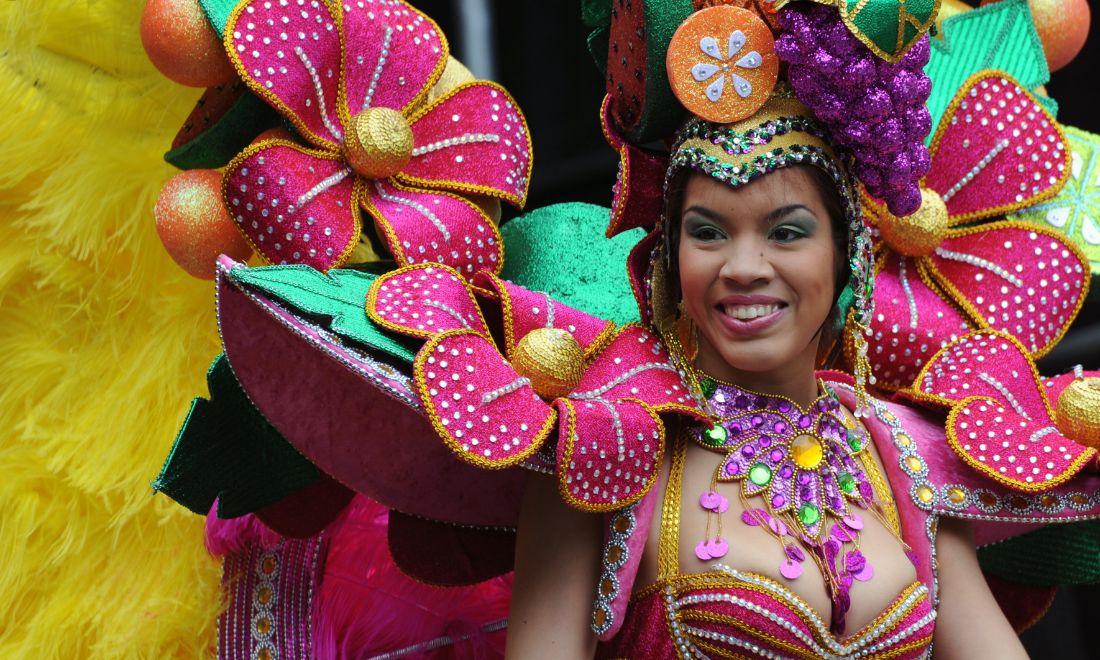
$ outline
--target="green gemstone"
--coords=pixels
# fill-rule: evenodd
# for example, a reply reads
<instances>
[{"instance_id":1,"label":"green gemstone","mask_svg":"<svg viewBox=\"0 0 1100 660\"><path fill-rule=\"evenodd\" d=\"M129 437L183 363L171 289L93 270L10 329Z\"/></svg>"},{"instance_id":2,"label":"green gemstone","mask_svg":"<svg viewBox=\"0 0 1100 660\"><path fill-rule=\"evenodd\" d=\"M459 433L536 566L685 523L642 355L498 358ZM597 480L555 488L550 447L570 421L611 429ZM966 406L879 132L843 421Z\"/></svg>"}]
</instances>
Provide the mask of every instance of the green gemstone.
<instances>
[{"instance_id":1,"label":"green gemstone","mask_svg":"<svg viewBox=\"0 0 1100 660\"><path fill-rule=\"evenodd\" d=\"M820 518L820 512L817 506L810 504L805 504L798 510L798 516L801 523L805 526L811 526L818 522Z\"/></svg>"},{"instance_id":2,"label":"green gemstone","mask_svg":"<svg viewBox=\"0 0 1100 660\"><path fill-rule=\"evenodd\" d=\"M757 486L763 486L769 483L772 477L772 471L768 466L762 463L756 463L750 468L749 475L750 480Z\"/></svg>"},{"instance_id":3,"label":"green gemstone","mask_svg":"<svg viewBox=\"0 0 1100 660\"><path fill-rule=\"evenodd\" d=\"M863 445L862 440L858 434L853 431L848 431L848 444L852 451L857 452L861 450Z\"/></svg>"},{"instance_id":4,"label":"green gemstone","mask_svg":"<svg viewBox=\"0 0 1100 660\"><path fill-rule=\"evenodd\" d=\"M854 477L846 472L840 475L838 479L839 485L842 491L846 493L851 493L854 491L856 484Z\"/></svg>"},{"instance_id":5,"label":"green gemstone","mask_svg":"<svg viewBox=\"0 0 1100 660\"><path fill-rule=\"evenodd\" d=\"M717 388L717 382L711 378L703 376L699 381L700 387L705 398L709 399L714 393Z\"/></svg>"},{"instance_id":6,"label":"green gemstone","mask_svg":"<svg viewBox=\"0 0 1100 660\"><path fill-rule=\"evenodd\" d=\"M728 436L727 430L720 424L716 424L713 428L704 430L703 435L704 440L708 445L716 447L722 446L725 442Z\"/></svg>"}]
</instances>

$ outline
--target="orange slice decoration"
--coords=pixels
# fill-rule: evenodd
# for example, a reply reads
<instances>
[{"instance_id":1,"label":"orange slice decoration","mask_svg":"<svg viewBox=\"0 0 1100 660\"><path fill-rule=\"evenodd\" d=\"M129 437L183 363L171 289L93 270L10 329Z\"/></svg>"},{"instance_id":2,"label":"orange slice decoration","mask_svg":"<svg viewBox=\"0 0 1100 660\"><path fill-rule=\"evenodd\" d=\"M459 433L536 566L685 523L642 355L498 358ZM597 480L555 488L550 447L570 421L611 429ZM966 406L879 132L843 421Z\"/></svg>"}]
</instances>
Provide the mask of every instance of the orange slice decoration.
<instances>
[{"instance_id":1,"label":"orange slice decoration","mask_svg":"<svg viewBox=\"0 0 1100 660\"><path fill-rule=\"evenodd\" d=\"M666 67L672 91L686 109L704 119L719 123L731 123L752 115L767 101L777 81L779 62L774 50L774 39L765 22L752 11L730 6L715 6L696 12L683 22L672 37L667 53Z\"/></svg>"}]
</instances>

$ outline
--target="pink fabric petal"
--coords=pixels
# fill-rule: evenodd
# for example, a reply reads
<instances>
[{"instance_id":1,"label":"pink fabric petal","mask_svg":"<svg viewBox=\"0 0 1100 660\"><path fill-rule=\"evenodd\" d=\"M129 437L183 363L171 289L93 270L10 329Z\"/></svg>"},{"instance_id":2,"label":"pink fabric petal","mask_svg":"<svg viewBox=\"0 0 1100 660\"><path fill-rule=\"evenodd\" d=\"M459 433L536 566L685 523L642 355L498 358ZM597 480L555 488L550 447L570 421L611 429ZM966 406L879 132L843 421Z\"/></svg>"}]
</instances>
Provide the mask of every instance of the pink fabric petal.
<instances>
[{"instance_id":1,"label":"pink fabric petal","mask_svg":"<svg viewBox=\"0 0 1100 660\"><path fill-rule=\"evenodd\" d=\"M445 94L415 116L411 122L415 146L412 159L397 177L405 183L460 192L486 195L503 199L517 206L522 206L526 199L530 177L531 155L530 135L524 117L510 95L499 85L484 80L461 85Z\"/></svg>"},{"instance_id":2,"label":"pink fabric petal","mask_svg":"<svg viewBox=\"0 0 1100 660\"><path fill-rule=\"evenodd\" d=\"M898 389L908 386L928 359L948 341L969 331L972 327L965 317L922 280L920 261L890 253L876 275L873 294L874 312L870 325L872 333L868 358L879 385L891 389Z\"/></svg>"},{"instance_id":3,"label":"pink fabric petal","mask_svg":"<svg viewBox=\"0 0 1100 660\"><path fill-rule=\"evenodd\" d=\"M957 301L964 300L976 318L994 329L1012 334L1032 353L1041 355L1056 343L1068 328L1083 302L1088 271L1085 259L1051 230L1013 222L999 222L952 232L931 257L932 275Z\"/></svg>"},{"instance_id":4,"label":"pink fabric petal","mask_svg":"<svg viewBox=\"0 0 1100 660\"><path fill-rule=\"evenodd\" d=\"M404 265L425 262L443 263L468 276L481 269L498 272L503 262L503 244L497 227L481 209L466 199L450 193L428 191L403 186L391 180L367 181L363 198L364 208L373 218L398 262Z\"/></svg>"},{"instance_id":5,"label":"pink fabric petal","mask_svg":"<svg viewBox=\"0 0 1100 660\"><path fill-rule=\"evenodd\" d=\"M477 304L464 279L454 270L442 265L426 263L408 266L381 276L372 285L368 294L366 307L371 319L388 329L417 337L427 338L449 330L470 329L488 338L489 332Z\"/></svg>"},{"instance_id":6,"label":"pink fabric petal","mask_svg":"<svg viewBox=\"0 0 1100 660\"><path fill-rule=\"evenodd\" d=\"M235 9L226 25L227 47L231 59L249 88L289 119L304 137L318 146L337 150L343 139L343 123L340 116L341 50L339 23L326 2L299 4L254 0L246 0Z\"/></svg>"},{"instance_id":7,"label":"pink fabric petal","mask_svg":"<svg viewBox=\"0 0 1100 660\"><path fill-rule=\"evenodd\" d=\"M660 217L664 209L664 178L668 165L667 155L648 152L634 145L627 144L619 149L620 163L614 187L609 226L606 233L609 237L630 229L651 226L654 218Z\"/></svg>"},{"instance_id":8,"label":"pink fabric petal","mask_svg":"<svg viewBox=\"0 0 1100 660\"><path fill-rule=\"evenodd\" d=\"M556 420L556 412L536 395L526 380L518 376L488 339L470 330L456 330L431 338L418 354L414 366L417 390L435 429L460 458L483 467L500 468L515 465L539 449L549 434Z\"/></svg>"},{"instance_id":9,"label":"pink fabric petal","mask_svg":"<svg viewBox=\"0 0 1100 660\"><path fill-rule=\"evenodd\" d=\"M445 37L434 22L415 8L400 0L374 0L343 3L347 108L352 116L369 107L383 107L406 112L419 102L439 77L447 61L448 47Z\"/></svg>"},{"instance_id":10,"label":"pink fabric petal","mask_svg":"<svg viewBox=\"0 0 1100 660\"><path fill-rule=\"evenodd\" d=\"M586 511L606 511L620 508L638 501L655 482L661 461L664 443L663 428L657 415L641 402L628 400L610 403L605 400L587 401L560 399L554 402L561 418L557 451L559 492L568 505Z\"/></svg>"},{"instance_id":11,"label":"pink fabric petal","mask_svg":"<svg viewBox=\"0 0 1100 660\"><path fill-rule=\"evenodd\" d=\"M534 329L553 327L567 330L587 353L596 348L599 340L607 335L614 326L612 322L601 319L558 302L545 293L532 291L502 279L490 273L481 272L475 275L474 281L478 286L497 292L505 329L506 350L510 353L516 343Z\"/></svg>"},{"instance_id":12,"label":"pink fabric petal","mask_svg":"<svg viewBox=\"0 0 1100 660\"><path fill-rule=\"evenodd\" d=\"M943 196L953 225L978 217L990 217L1028 206L1057 194L1069 173L1069 153L1060 129L1048 111L1012 79L994 72L988 72L971 80L959 93L948 109L932 142L932 165L924 184Z\"/></svg>"},{"instance_id":13,"label":"pink fabric petal","mask_svg":"<svg viewBox=\"0 0 1100 660\"><path fill-rule=\"evenodd\" d=\"M686 411L695 409L694 401L687 391L657 335L637 324L630 324L621 328L612 340L589 365L571 397L577 399L597 397L612 401L629 398L641 400L657 411L672 410Z\"/></svg>"},{"instance_id":14,"label":"pink fabric petal","mask_svg":"<svg viewBox=\"0 0 1100 660\"><path fill-rule=\"evenodd\" d=\"M1026 491L1044 491L1071 478L1096 456L1096 450L1079 445L1063 436L1048 416L1029 419L1015 413L1012 407L994 398L974 397L966 400L949 415L947 426L948 441L966 462L988 476L1014 489Z\"/></svg>"},{"instance_id":15,"label":"pink fabric petal","mask_svg":"<svg viewBox=\"0 0 1100 660\"><path fill-rule=\"evenodd\" d=\"M361 224L354 179L338 154L306 149L287 141L271 140L248 147L228 165L224 177L225 202L239 227L259 254L272 264L303 263L322 271L342 265L359 240Z\"/></svg>"},{"instance_id":16,"label":"pink fabric petal","mask_svg":"<svg viewBox=\"0 0 1100 660\"><path fill-rule=\"evenodd\" d=\"M1040 380L1032 361L1028 359L1022 347L1010 337L987 332L973 332L948 345L931 359L915 384L921 395L934 397L949 402L956 403L973 396L989 397L1011 407L1016 415L1037 420L1050 417L1048 403L1039 386Z\"/></svg>"}]
</instances>

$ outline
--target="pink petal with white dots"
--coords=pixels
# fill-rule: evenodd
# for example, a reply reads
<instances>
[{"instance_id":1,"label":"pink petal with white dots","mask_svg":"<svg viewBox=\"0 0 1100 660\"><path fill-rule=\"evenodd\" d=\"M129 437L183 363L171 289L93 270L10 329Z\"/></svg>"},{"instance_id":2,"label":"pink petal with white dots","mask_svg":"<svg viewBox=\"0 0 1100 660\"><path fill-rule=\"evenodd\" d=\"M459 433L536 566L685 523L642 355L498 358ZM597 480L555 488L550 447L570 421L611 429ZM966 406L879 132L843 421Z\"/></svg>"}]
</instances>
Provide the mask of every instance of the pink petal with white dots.
<instances>
[{"instance_id":1,"label":"pink petal with white dots","mask_svg":"<svg viewBox=\"0 0 1100 660\"><path fill-rule=\"evenodd\" d=\"M417 390L437 432L462 459L487 468L507 467L522 461L540 448L556 422L556 412L535 394L527 380L519 376L485 337L468 330L456 330L431 338L418 354L414 366Z\"/></svg>"},{"instance_id":2,"label":"pink petal with white dots","mask_svg":"<svg viewBox=\"0 0 1100 660\"><path fill-rule=\"evenodd\" d=\"M1013 334L1032 354L1041 355L1060 339L1076 315L1084 296L1089 268L1083 258L1052 231L1009 222L999 222L952 232L929 259L935 268L931 272L946 289L953 288L964 298L984 324L993 329Z\"/></svg>"},{"instance_id":3,"label":"pink petal with white dots","mask_svg":"<svg viewBox=\"0 0 1100 660\"><path fill-rule=\"evenodd\" d=\"M467 277L481 269L499 272L503 259L503 246L497 226L479 207L466 199L450 193L429 191L403 186L391 180L366 181L362 202L364 209L371 215L384 236L392 253L401 265L426 262L442 263L452 267Z\"/></svg>"},{"instance_id":4,"label":"pink petal with white dots","mask_svg":"<svg viewBox=\"0 0 1100 660\"><path fill-rule=\"evenodd\" d=\"M523 115L510 95L500 86L485 80L462 85L448 92L416 115L411 123L415 146L412 159L397 177L401 181L421 186L497 197L521 207L526 199L530 177L531 149L530 136Z\"/></svg>"},{"instance_id":5,"label":"pink petal with white dots","mask_svg":"<svg viewBox=\"0 0 1100 660\"><path fill-rule=\"evenodd\" d=\"M223 179L225 204L241 230L264 259L273 264L304 264L323 271L341 265L359 240L361 224L353 177L339 157L318 151L306 149L289 142L273 140L260 143L245 150L228 165Z\"/></svg>"},{"instance_id":6,"label":"pink petal with white dots","mask_svg":"<svg viewBox=\"0 0 1100 660\"><path fill-rule=\"evenodd\" d=\"M369 107L384 107L404 112L411 109L437 80L447 60L448 46L438 26L429 18L401 0L343 0L343 22L345 37L345 58L347 109L353 115Z\"/></svg>"},{"instance_id":7,"label":"pink petal with white dots","mask_svg":"<svg viewBox=\"0 0 1100 660\"><path fill-rule=\"evenodd\" d=\"M869 340L869 358L873 373L881 386L896 389L908 386L928 359L946 343L970 331L971 325L959 311L926 285L919 276L919 260L890 253L875 277L873 296L874 312L870 325L872 336Z\"/></svg>"},{"instance_id":8,"label":"pink petal with white dots","mask_svg":"<svg viewBox=\"0 0 1100 660\"><path fill-rule=\"evenodd\" d=\"M226 28L227 46L230 57L249 88L287 117L307 140L321 147L337 150L343 139L343 123L340 116L341 45L338 24L327 2L291 3L287 4L262 0L247 0L233 12Z\"/></svg>"},{"instance_id":9,"label":"pink petal with white dots","mask_svg":"<svg viewBox=\"0 0 1100 660\"><path fill-rule=\"evenodd\" d=\"M568 505L586 511L604 511L617 509L639 500L654 483L661 461L664 441L663 428L657 415L641 402L626 400L617 402L559 399L554 402L561 419L557 449L559 492Z\"/></svg>"},{"instance_id":10,"label":"pink petal with white dots","mask_svg":"<svg viewBox=\"0 0 1100 660\"><path fill-rule=\"evenodd\" d=\"M504 317L506 349L510 351L527 333L539 328L557 328L567 330L583 349L587 352L593 344L609 330L614 324L558 302L545 293L530 290L502 279L490 273L481 272L476 274L473 281L478 286L497 292Z\"/></svg>"},{"instance_id":11,"label":"pink petal with white dots","mask_svg":"<svg viewBox=\"0 0 1100 660\"><path fill-rule=\"evenodd\" d=\"M932 146L932 165L924 184L943 196L953 225L975 218L986 218L1031 205L1055 195L1061 189L1068 174L1069 156L1061 130L1049 112L1012 79L998 73L991 72L974 79L960 91L953 104L954 111L943 119Z\"/></svg>"},{"instance_id":12,"label":"pink petal with white dots","mask_svg":"<svg viewBox=\"0 0 1100 660\"><path fill-rule=\"evenodd\" d=\"M951 343L934 356L920 376L915 388L921 393L951 402L958 402L972 396L989 397L1011 407L1014 414L1035 419L1043 419L1049 416L1047 400L1038 386L1039 377L1032 362L1021 347L1010 337L990 332L973 332Z\"/></svg>"},{"instance_id":13,"label":"pink petal with white dots","mask_svg":"<svg viewBox=\"0 0 1100 660\"><path fill-rule=\"evenodd\" d=\"M487 337L489 333L476 302L465 281L455 270L439 264L420 264L402 268L379 277L372 285L367 300L367 312L374 321L390 330L425 338L451 330L468 329Z\"/></svg>"},{"instance_id":14,"label":"pink petal with white dots","mask_svg":"<svg viewBox=\"0 0 1100 660\"><path fill-rule=\"evenodd\" d=\"M621 328L609 345L601 351L588 367L570 398L579 399L597 397L612 401L629 398L643 401L658 411L669 409L695 409L694 400L688 393L657 336L647 329L635 324L631 324Z\"/></svg>"},{"instance_id":15,"label":"pink petal with white dots","mask_svg":"<svg viewBox=\"0 0 1100 660\"><path fill-rule=\"evenodd\" d=\"M1012 407L993 398L975 397L966 400L949 415L948 422L948 439L953 448L972 466L996 480L1012 488L1025 491L1044 491L1071 478L1095 457L1097 450L1079 445L1063 436L1048 416L1029 419L1015 413Z\"/></svg>"}]
</instances>

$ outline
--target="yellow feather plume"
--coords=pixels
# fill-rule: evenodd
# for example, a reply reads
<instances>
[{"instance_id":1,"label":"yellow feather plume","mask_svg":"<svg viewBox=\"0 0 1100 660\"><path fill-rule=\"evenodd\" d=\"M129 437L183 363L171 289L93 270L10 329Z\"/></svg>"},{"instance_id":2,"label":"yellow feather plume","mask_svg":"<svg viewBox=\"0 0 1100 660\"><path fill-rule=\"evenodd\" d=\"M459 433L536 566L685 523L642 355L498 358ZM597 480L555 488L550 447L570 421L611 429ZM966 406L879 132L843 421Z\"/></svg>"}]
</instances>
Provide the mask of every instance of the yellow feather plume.
<instances>
[{"instance_id":1,"label":"yellow feather plume","mask_svg":"<svg viewBox=\"0 0 1100 660\"><path fill-rule=\"evenodd\" d=\"M3 45L0 49L0 282L0 470L0 603L0 658L201 657L214 652L220 566L202 548L202 520L162 497L152 498L149 482L159 469L192 396L205 393L204 373L218 350L211 283L191 278L172 263L156 236L151 210L160 187L174 172L160 157L201 91L179 87L158 74L142 52L138 28L143 2L104 0L96 2L0 2Z\"/></svg>"}]
</instances>

